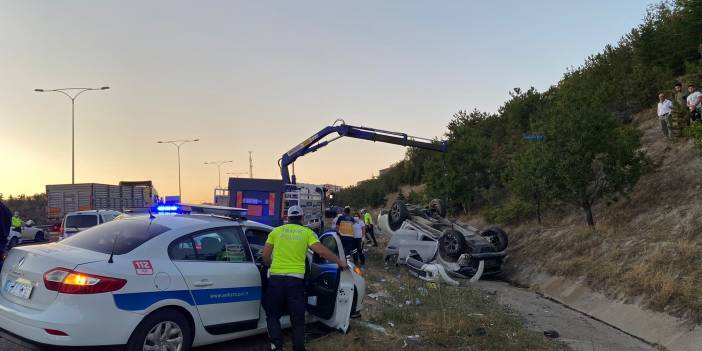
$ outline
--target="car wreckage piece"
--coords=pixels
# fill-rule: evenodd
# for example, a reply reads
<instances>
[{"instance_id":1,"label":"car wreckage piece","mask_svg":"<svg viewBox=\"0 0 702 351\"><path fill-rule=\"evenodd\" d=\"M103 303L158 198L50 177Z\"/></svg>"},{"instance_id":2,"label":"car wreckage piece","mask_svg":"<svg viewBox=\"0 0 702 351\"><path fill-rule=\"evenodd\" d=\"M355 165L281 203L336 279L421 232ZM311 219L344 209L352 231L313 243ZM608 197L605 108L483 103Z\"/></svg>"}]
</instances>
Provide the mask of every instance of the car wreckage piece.
<instances>
[{"instance_id":1,"label":"car wreckage piece","mask_svg":"<svg viewBox=\"0 0 702 351\"><path fill-rule=\"evenodd\" d=\"M396 201L389 211L381 213L378 219L378 227L385 234L392 236L385 250L385 261L407 265L412 274L424 280L436 281L442 280L450 284L455 282L450 276L469 280L470 283L479 280L483 275L492 276L500 274L502 270L502 261L505 256L508 243L507 235L501 228L494 226L482 231L469 225L445 218L446 212L444 202L435 199L426 207L408 204L400 200Z\"/></svg>"}]
</instances>

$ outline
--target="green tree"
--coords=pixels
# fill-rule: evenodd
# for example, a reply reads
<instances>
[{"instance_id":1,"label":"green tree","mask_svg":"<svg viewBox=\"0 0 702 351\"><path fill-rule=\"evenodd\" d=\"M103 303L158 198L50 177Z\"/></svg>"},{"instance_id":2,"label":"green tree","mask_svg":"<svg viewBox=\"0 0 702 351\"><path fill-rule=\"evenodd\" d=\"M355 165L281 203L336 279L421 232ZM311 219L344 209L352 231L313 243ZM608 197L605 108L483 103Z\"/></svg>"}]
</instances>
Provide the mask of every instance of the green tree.
<instances>
[{"instance_id":1,"label":"green tree","mask_svg":"<svg viewBox=\"0 0 702 351\"><path fill-rule=\"evenodd\" d=\"M533 139L522 143L522 147L514 156L510 164L509 171L508 186L513 195L525 202L532 204L539 224L542 222L542 211L544 207L552 198L554 190L552 188L553 168L553 164L549 154L545 152L544 139Z\"/></svg>"},{"instance_id":2,"label":"green tree","mask_svg":"<svg viewBox=\"0 0 702 351\"><path fill-rule=\"evenodd\" d=\"M571 105L575 100L572 96L564 94L554 101L555 108L549 110L543 125L545 132L545 150L551 162L553 174L550 180L551 188L556 199L574 204L584 210L587 222L591 227L595 224L592 209L597 200L620 193L625 193L631 190L645 170L648 163L646 156L640 150L640 136L638 131L622 125L612 114L585 104Z\"/></svg>"}]
</instances>

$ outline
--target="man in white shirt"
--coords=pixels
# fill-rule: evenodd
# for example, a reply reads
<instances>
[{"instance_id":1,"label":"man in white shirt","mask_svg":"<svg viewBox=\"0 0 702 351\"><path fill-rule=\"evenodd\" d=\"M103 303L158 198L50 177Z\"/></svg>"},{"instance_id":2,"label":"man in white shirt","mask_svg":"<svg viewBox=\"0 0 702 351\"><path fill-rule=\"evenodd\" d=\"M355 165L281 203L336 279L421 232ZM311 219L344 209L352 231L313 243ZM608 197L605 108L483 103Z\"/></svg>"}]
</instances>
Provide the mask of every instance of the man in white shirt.
<instances>
[{"instance_id":1,"label":"man in white shirt","mask_svg":"<svg viewBox=\"0 0 702 351\"><path fill-rule=\"evenodd\" d=\"M694 85L690 84L688 88L689 95L687 97L687 105L692 115L692 120L694 121L700 119L700 110L702 107L702 93L698 91Z\"/></svg>"},{"instance_id":2,"label":"man in white shirt","mask_svg":"<svg viewBox=\"0 0 702 351\"><path fill-rule=\"evenodd\" d=\"M658 95L659 101L657 108L657 114L660 121L662 130L665 137L669 139L671 138L670 129L670 118L673 107L673 104L671 100L667 99L664 93L661 93Z\"/></svg>"},{"instance_id":3,"label":"man in white shirt","mask_svg":"<svg viewBox=\"0 0 702 351\"><path fill-rule=\"evenodd\" d=\"M353 227L354 249L353 259L356 264L365 265L365 255L363 251L363 240L365 232L365 224L358 212L356 212L353 218L354 220Z\"/></svg>"}]
</instances>

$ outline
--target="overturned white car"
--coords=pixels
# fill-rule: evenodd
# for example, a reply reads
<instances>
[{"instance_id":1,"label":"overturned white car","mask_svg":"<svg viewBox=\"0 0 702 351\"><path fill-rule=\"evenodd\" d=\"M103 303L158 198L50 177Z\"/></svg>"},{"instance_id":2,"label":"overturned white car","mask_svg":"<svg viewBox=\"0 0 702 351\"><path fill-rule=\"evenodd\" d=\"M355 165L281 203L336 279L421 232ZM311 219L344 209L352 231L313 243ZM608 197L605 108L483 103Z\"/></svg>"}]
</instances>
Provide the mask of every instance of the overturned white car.
<instances>
[{"instance_id":1,"label":"overturned white car","mask_svg":"<svg viewBox=\"0 0 702 351\"><path fill-rule=\"evenodd\" d=\"M461 222L447 219L444 203L439 200L432 200L429 206L425 207L407 204L400 200L394 203L389 211L383 211L378 219L378 226L382 232L392 237L385 250L385 261L406 265L414 275L426 280L441 280L454 284L459 284L449 276L475 281L484 276L500 274L508 243L507 235L501 228L494 226L482 231Z\"/></svg>"}]
</instances>

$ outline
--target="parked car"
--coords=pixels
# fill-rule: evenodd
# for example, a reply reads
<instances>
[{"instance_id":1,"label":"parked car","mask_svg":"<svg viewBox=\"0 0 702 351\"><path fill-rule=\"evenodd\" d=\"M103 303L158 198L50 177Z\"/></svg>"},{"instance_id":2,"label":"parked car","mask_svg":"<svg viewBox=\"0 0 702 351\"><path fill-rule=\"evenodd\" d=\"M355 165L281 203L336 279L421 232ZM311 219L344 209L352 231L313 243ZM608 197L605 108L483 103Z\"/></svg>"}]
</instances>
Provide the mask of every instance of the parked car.
<instances>
[{"instance_id":1,"label":"parked car","mask_svg":"<svg viewBox=\"0 0 702 351\"><path fill-rule=\"evenodd\" d=\"M111 221L120 215L122 215L122 212L111 210L88 210L84 211L69 212L64 218L60 230L60 235L59 240L65 239L75 234L97 225Z\"/></svg>"},{"instance_id":2,"label":"parked car","mask_svg":"<svg viewBox=\"0 0 702 351\"><path fill-rule=\"evenodd\" d=\"M48 237L48 235L43 227L37 227L33 220L28 220L23 223L21 228L21 232L11 230L8 236L8 248L11 248L23 242L29 241L40 242L45 241Z\"/></svg>"},{"instance_id":3,"label":"parked car","mask_svg":"<svg viewBox=\"0 0 702 351\"><path fill-rule=\"evenodd\" d=\"M47 348L96 350L100 347L117 346L125 351L174 350L187 351L194 347L226 341L267 332L262 300L266 280L258 256L247 238L254 237L263 240L273 228L246 219L241 215L242 209L231 209L232 215L227 215L224 207L198 206L201 211L197 215L193 204L191 214L162 215L158 214L126 215L103 225L99 225L57 243L19 247L10 251L1 272L0 307L0 336L16 342ZM360 309L365 291L365 282L356 267L349 263L350 270L344 270L309 251L308 321L318 321L333 329L347 331L352 311ZM319 237L321 243L341 257L346 257L339 237L334 233L326 233ZM290 326L289 318L285 317L281 321L284 327ZM205 211L214 208L218 211L213 215Z\"/></svg>"}]
</instances>

